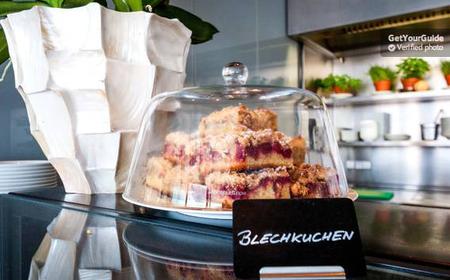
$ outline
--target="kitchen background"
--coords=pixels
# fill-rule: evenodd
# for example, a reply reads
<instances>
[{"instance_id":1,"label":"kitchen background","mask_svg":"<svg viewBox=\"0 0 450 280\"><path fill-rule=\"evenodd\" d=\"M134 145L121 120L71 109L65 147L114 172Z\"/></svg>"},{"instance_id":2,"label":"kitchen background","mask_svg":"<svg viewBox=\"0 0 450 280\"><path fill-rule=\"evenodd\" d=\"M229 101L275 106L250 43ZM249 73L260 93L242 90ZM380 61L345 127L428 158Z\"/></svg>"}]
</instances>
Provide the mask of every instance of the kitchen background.
<instances>
[{"instance_id":1,"label":"kitchen background","mask_svg":"<svg viewBox=\"0 0 450 280\"><path fill-rule=\"evenodd\" d=\"M173 4L191 11L200 17L214 24L220 31L212 41L191 47L187 68L186 86L197 86L223 83L221 76L222 65L231 61L242 61L249 69L249 83L297 87L303 87L310 79L323 78L330 74L346 74L362 80L363 85L356 97L326 101L337 131L344 128L358 132L361 120L376 120L379 127L377 140L369 142L358 141L339 142L347 177L360 194L360 199L355 204L358 216L358 221L366 250L378 257L389 256L396 260L411 260L423 265L448 266L450 221L449 211L450 191L450 140L440 135L436 141L421 141L420 124L434 122L439 109L445 109L444 115L450 116L450 92L439 67L440 61L449 57L424 57L432 68L426 77L431 90L424 92L376 94L367 72L373 64L394 67L403 59L398 57L383 57L377 45L353 48L351 38L378 39L374 36L364 36L370 33L370 25L366 23L379 18L387 24L406 23L410 13L419 13L411 18L426 19L427 15L442 17L447 20L447 31L450 17L450 0L382 0L372 1L350 0L227 0L171 0ZM13 71L9 69L0 85L0 160L44 159L44 155L29 132L29 126L23 101L14 87ZM407 141L385 141L382 134L386 132L411 135L411 139ZM347 43L348 50L325 49L313 39L328 41L329 47ZM33 239L25 235L20 239L14 231L12 247L24 238L27 252L36 246L28 246ZM356 31L348 36L339 32L348 30L346 26L352 26ZM42 218L40 211L32 207L31 213ZM22 265L26 276L29 268L29 261ZM105 201L99 197L91 200L99 205ZM19 219L28 226L32 224L30 219ZM377 187L381 192L374 194L372 187ZM304 44L294 40L303 36ZM23 231L36 237L35 231ZM26 212L26 207L19 206L20 212ZM20 249L17 254L25 255ZM402 87L398 81L397 90ZM9 215L3 215L9 221ZM125 202L125 207L132 206Z\"/></svg>"},{"instance_id":2,"label":"kitchen background","mask_svg":"<svg viewBox=\"0 0 450 280\"><path fill-rule=\"evenodd\" d=\"M192 45L188 60L186 86L198 86L212 84L222 84L221 69L224 64L231 61L242 61L249 69L249 83L298 87L303 86L312 78L323 78L329 74L347 74L362 80L363 85L357 94L363 96L373 94L374 90L371 80L367 73L370 66L376 64L394 67L403 58L395 57L382 57L378 49L371 49L355 52L344 52L340 54L323 52L322 48L314 44L301 44L287 36L287 31L291 34L335 27L337 23L344 25L366 18L372 14L395 14L397 7L402 7L402 13L426 8L444 6L449 1L434 0L432 4L421 1L399 1L394 5L384 3L374 7L360 9L361 13L355 14L350 11L360 2L355 0L337 1L305 1L233 0L229 1L209 0L173 0L173 4L191 11L202 18L213 23L220 31L212 41L199 45ZM13 69L9 69L0 85L0 160L41 159L45 157L29 132L25 108L22 100L14 87ZM449 101L418 109L416 102L401 107L367 104L363 107L330 105L333 120L338 128L358 128L359 119L374 118L373 113L379 114L386 112L390 114L390 131L397 133L406 133L411 135L413 140L420 140L420 123L433 121L435 115L440 108L448 107ZM432 90L439 93L447 86L439 67L442 57L426 57L432 68L426 77ZM300 26L300 32L291 26ZM290 25L287 29L288 16ZM400 81L396 88L401 88Z\"/></svg>"}]
</instances>

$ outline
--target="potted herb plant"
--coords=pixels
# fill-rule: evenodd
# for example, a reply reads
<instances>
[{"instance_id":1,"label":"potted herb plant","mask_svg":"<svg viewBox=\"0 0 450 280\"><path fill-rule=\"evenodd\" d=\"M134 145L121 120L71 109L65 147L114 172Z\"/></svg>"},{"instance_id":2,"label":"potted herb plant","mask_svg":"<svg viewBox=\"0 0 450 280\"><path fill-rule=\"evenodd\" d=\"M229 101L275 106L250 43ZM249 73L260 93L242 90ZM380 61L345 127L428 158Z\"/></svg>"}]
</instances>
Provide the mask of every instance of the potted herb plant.
<instances>
[{"instance_id":1,"label":"potted herb plant","mask_svg":"<svg viewBox=\"0 0 450 280\"><path fill-rule=\"evenodd\" d=\"M396 74L393 70L388 67L384 67L376 65L373 65L369 70L369 74L371 78L374 85L376 91L388 91L392 89L393 89L394 82L396 78Z\"/></svg>"},{"instance_id":2,"label":"potted herb plant","mask_svg":"<svg viewBox=\"0 0 450 280\"><path fill-rule=\"evenodd\" d=\"M401 80L404 90L409 91L414 91L414 85L418 82L423 79L426 73L430 70L430 66L427 61L421 58L414 58L410 58L404 59L401 63L397 64L398 72L401 76Z\"/></svg>"},{"instance_id":3,"label":"potted herb plant","mask_svg":"<svg viewBox=\"0 0 450 280\"><path fill-rule=\"evenodd\" d=\"M326 90L331 91L338 94L345 93L355 93L361 86L361 80L359 79L353 78L348 75L333 75L331 74L322 80L321 87Z\"/></svg>"},{"instance_id":4,"label":"potted herb plant","mask_svg":"<svg viewBox=\"0 0 450 280\"><path fill-rule=\"evenodd\" d=\"M315 93L318 93L319 89L323 88L322 87L322 79L318 78L314 78L316 79L312 79L306 82L306 89L311 91Z\"/></svg>"},{"instance_id":5,"label":"potted herb plant","mask_svg":"<svg viewBox=\"0 0 450 280\"><path fill-rule=\"evenodd\" d=\"M450 60L445 60L447 61L441 61L441 70L446 80L447 85L450 86Z\"/></svg>"}]
</instances>

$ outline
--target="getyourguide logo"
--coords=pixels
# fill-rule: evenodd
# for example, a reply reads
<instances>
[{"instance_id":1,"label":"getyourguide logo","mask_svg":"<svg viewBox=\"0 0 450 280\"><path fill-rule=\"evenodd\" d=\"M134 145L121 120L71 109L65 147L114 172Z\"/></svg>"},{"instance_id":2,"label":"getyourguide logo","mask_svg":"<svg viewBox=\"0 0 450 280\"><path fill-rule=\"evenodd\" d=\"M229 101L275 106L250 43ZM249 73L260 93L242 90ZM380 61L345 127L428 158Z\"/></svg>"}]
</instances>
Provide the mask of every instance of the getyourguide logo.
<instances>
[{"instance_id":1,"label":"getyourguide logo","mask_svg":"<svg viewBox=\"0 0 450 280\"><path fill-rule=\"evenodd\" d=\"M444 42L444 36L438 34L430 35L425 34L417 35L411 35L405 34L399 35L389 34L388 37L388 41L391 42Z\"/></svg>"},{"instance_id":2,"label":"getyourguide logo","mask_svg":"<svg viewBox=\"0 0 450 280\"><path fill-rule=\"evenodd\" d=\"M380 31L380 48L379 48L381 56L392 57L450 57L450 46L449 37L445 37L449 29L419 28L412 28L408 29L402 28L397 29Z\"/></svg>"}]
</instances>

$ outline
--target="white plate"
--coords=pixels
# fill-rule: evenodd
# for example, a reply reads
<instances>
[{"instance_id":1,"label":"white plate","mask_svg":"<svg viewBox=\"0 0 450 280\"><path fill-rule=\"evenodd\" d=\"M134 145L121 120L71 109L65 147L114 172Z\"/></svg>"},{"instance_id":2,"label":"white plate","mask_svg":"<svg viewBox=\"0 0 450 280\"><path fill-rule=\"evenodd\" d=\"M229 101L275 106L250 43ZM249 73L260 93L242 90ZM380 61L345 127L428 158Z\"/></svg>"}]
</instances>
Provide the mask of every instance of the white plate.
<instances>
[{"instance_id":1,"label":"white plate","mask_svg":"<svg viewBox=\"0 0 450 280\"><path fill-rule=\"evenodd\" d=\"M335 99L342 99L346 98L353 97L353 94L349 93L338 93L340 94L332 93L334 94L330 94L330 98Z\"/></svg>"},{"instance_id":2,"label":"white plate","mask_svg":"<svg viewBox=\"0 0 450 280\"><path fill-rule=\"evenodd\" d=\"M199 212L195 212L184 210L176 210L178 213L189 216L200 218L210 219L227 220L231 220L232 218L232 211L219 211L221 212L217 213L218 211L215 211L216 213L204 213L209 211L197 210L194 211L201 211L201 213Z\"/></svg>"},{"instance_id":3,"label":"white plate","mask_svg":"<svg viewBox=\"0 0 450 280\"><path fill-rule=\"evenodd\" d=\"M26 166L35 165L33 166L40 165L51 165L49 161L45 160L21 160L19 161L0 161L0 167L5 166Z\"/></svg>"},{"instance_id":4,"label":"white plate","mask_svg":"<svg viewBox=\"0 0 450 280\"><path fill-rule=\"evenodd\" d=\"M0 180L4 180L21 178L23 179L38 178L49 177L57 175L55 171L48 171L44 172L28 172L21 174L0 174Z\"/></svg>"},{"instance_id":5,"label":"white plate","mask_svg":"<svg viewBox=\"0 0 450 280\"><path fill-rule=\"evenodd\" d=\"M150 205L143 203L125 195L126 194L122 194L123 199L130 203L147 208L166 211L177 212L185 215L194 217L210 219L231 220L232 218L232 211L211 210L193 209L187 209L171 207L167 207ZM347 197L354 201L358 198L358 194L354 189L349 189Z\"/></svg>"},{"instance_id":6,"label":"white plate","mask_svg":"<svg viewBox=\"0 0 450 280\"><path fill-rule=\"evenodd\" d=\"M0 180L7 180L14 179L12 180L21 179L28 179L39 178L52 177L57 175L57 173L43 173L39 174L39 173L37 174L25 174L15 175L17 174L0 175Z\"/></svg>"},{"instance_id":7,"label":"white plate","mask_svg":"<svg viewBox=\"0 0 450 280\"><path fill-rule=\"evenodd\" d=\"M191 209L178 208L174 207L169 207L150 205L143 203L125 195L126 193L122 194L123 199L130 203L147 208L148 208L173 212L178 212L187 215L198 217L214 219L232 219L232 211L213 210Z\"/></svg>"},{"instance_id":8,"label":"white plate","mask_svg":"<svg viewBox=\"0 0 450 280\"><path fill-rule=\"evenodd\" d=\"M45 160L8 160L10 161L6 160L8 161L0 161L0 165L3 164L36 164L49 163L49 161Z\"/></svg>"},{"instance_id":9,"label":"white plate","mask_svg":"<svg viewBox=\"0 0 450 280\"><path fill-rule=\"evenodd\" d=\"M42 175L55 174L57 173L56 170L52 169L48 169L46 170L32 170L14 171L0 171L0 177L5 176L17 176L36 175Z\"/></svg>"},{"instance_id":10,"label":"white plate","mask_svg":"<svg viewBox=\"0 0 450 280\"><path fill-rule=\"evenodd\" d=\"M0 188L8 187L12 187L31 186L49 183L57 182L57 179L55 178L47 178L49 179L38 180L26 182L22 182L18 180L13 182L0 182Z\"/></svg>"},{"instance_id":11,"label":"white plate","mask_svg":"<svg viewBox=\"0 0 450 280\"><path fill-rule=\"evenodd\" d=\"M57 179L57 177L56 175L52 175L50 176L39 177L27 178L18 178L6 179L0 178L0 185L3 185L11 183L20 183L24 184L33 183L44 181L53 181Z\"/></svg>"},{"instance_id":12,"label":"white plate","mask_svg":"<svg viewBox=\"0 0 450 280\"><path fill-rule=\"evenodd\" d=\"M8 192L13 191L20 191L25 190L38 188L45 187L52 187L57 185L59 183L55 182L51 182L47 183L44 183L32 185L16 186L0 186L0 193Z\"/></svg>"},{"instance_id":13,"label":"white plate","mask_svg":"<svg viewBox=\"0 0 450 280\"><path fill-rule=\"evenodd\" d=\"M57 186L56 182L55 184L47 184L39 185L31 187L19 188L15 188L1 189L0 187L0 194L3 194L13 192L19 192L35 190L44 189L53 188Z\"/></svg>"},{"instance_id":14,"label":"white plate","mask_svg":"<svg viewBox=\"0 0 450 280\"><path fill-rule=\"evenodd\" d=\"M0 176L12 175L21 176L19 175L34 174L40 174L52 172L56 173L56 169L52 169L48 168L50 169L39 169L21 170L0 170Z\"/></svg>"},{"instance_id":15,"label":"white plate","mask_svg":"<svg viewBox=\"0 0 450 280\"><path fill-rule=\"evenodd\" d=\"M43 172L27 172L15 174L16 173L0 174L0 180L2 179L6 179L10 178L15 179L28 179L36 177L49 177L56 176L57 174L57 172L53 171L47 171Z\"/></svg>"},{"instance_id":16,"label":"white plate","mask_svg":"<svg viewBox=\"0 0 450 280\"><path fill-rule=\"evenodd\" d=\"M390 94L394 93L393 91L389 90L385 90L383 91L373 91L372 93L376 95L379 94Z\"/></svg>"},{"instance_id":17,"label":"white plate","mask_svg":"<svg viewBox=\"0 0 450 280\"><path fill-rule=\"evenodd\" d=\"M406 134L384 134L384 139L387 141L407 141L411 139L411 136Z\"/></svg>"},{"instance_id":18,"label":"white plate","mask_svg":"<svg viewBox=\"0 0 450 280\"><path fill-rule=\"evenodd\" d=\"M19 184L0 184L0 189L15 188L22 188L38 186L43 185L50 184L54 184L58 182L57 180L51 180L47 181L42 181L33 183Z\"/></svg>"},{"instance_id":19,"label":"white plate","mask_svg":"<svg viewBox=\"0 0 450 280\"><path fill-rule=\"evenodd\" d=\"M47 183L43 183L31 185L17 186L0 186L0 192L9 191L13 190L16 191L20 191L34 188L47 187L52 187L58 184L56 183L58 182L51 182Z\"/></svg>"},{"instance_id":20,"label":"white plate","mask_svg":"<svg viewBox=\"0 0 450 280\"><path fill-rule=\"evenodd\" d=\"M36 170L54 170L54 168L50 165L39 165L33 166L35 165L25 166L1 166L0 164L0 171L17 171Z\"/></svg>"},{"instance_id":21,"label":"white plate","mask_svg":"<svg viewBox=\"0 0 450 280\"><path fill-rule=\"evenodd\" d=\"M29 174L39 174L51 172L57 172L53 169L46 168L48 169L31 169L13 170L1 170L0 168L0 176L5 176L12 175L17 176Z\"/></svg>"},{"instance_id":22,"label":"white plate","mask_svg":"<svg viewBox=\"0 0 450 280\"><path fill-rule=\"evenodd\" d=\"M47 161L0 161L0 170L13 170L32 169L53 168L51 164Z\"/></svg>"}]
</instances>

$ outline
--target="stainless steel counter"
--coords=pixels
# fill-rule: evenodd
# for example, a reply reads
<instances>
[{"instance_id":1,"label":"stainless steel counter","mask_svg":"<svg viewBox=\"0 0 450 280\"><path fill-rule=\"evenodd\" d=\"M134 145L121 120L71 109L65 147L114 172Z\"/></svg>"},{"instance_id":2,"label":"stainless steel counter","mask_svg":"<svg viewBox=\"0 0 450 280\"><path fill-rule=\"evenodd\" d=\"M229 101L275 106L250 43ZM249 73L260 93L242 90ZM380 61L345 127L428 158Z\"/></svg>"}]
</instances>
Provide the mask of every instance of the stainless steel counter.
<instances>
[{"instance_id":1,"label":"stainless steel counter","mask_svg":"<svg viewBox=\"0 0 450 280\"><path fill-rule=\"evenodd\" d=\"M417 186L407 186L404 185L400 186L381 186L370 189L392 192L394 195L391 200L382 202L378 200L378 203L384 203L415 206L428 207L447 208L450 212L450 192L444 191L426 191L427 187L422 187L419 190ZM356 187L367 187L367 186L361 185Z\"/></svg>"},{"instance_id":2,"label":"stainless steel counter","mask_svg":"<svg viewBox=\"0 0 450 280\"><path fill-rule=\"evenodd\" d=\"M390 202L393 203L407 205L426 207L430 207L447 208L450 212L450 193L446 192L431 192L416 190L402 190L404 191L393 190L394 196Z\"/></svg>"},{"instance_id":3,"label":"stainless steel counter","mask_svg":"<svg viewBox=\"0 0 450 280\"><path fill-rule=\"evenodd\" d=\"M394 260L405 263L397 266L422 265L421 271L434 271L441 269L440 275L450 275L450 207L444 207L444 203L448 203L450 194L430 193L419 191L408 191L394 190L394 198L390 201L381 202L358 199L355 204L358 221L366 256L374 257L390 261ZM125 202L120 195L108 194L87 195L75 194L66 194L61 187L50 191L40 191L11 195L7 197L24 200L28 205L33 202L38 204L53 205L76 211L81 211L95 215L107 216L130 221L154 222L169 223L175 218L175 214L168 214L163 211L138 212L131 204ZM178 214L176 217L177 223L184 227L188 228L192 226L192 222L205 224L203 226L218 228L225 231L230 232L231 223L216 224L209 220L205 222L199 219ZM399 279L443 279L440 276L436 278L425 278L421 276L413 278L409 275ZM425 203L434 207L423 207ZM376 260L367 263L381 263ZM386 269L386 267L378 267L375 269ZM381 277L372 279L388 279ZM417 205L412 204L415 200Z\"/></svg>"},{"instance_id":4,"label":"stainless steel counter","mask_svg":"<svg viewBox=\"0 0 450 280\"><path fill-rule=\"evenodd\" d=\"M355 205L357 213L360 230L366 253L368 255L394 258L420 263L431 263L435 265L450 266L450 208L428 207L398 204L393 201L386 203L387 202L367 201L357 201Z\"/></svg>"}]
</instances>

